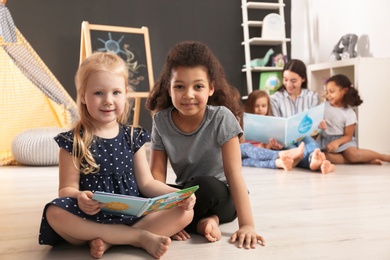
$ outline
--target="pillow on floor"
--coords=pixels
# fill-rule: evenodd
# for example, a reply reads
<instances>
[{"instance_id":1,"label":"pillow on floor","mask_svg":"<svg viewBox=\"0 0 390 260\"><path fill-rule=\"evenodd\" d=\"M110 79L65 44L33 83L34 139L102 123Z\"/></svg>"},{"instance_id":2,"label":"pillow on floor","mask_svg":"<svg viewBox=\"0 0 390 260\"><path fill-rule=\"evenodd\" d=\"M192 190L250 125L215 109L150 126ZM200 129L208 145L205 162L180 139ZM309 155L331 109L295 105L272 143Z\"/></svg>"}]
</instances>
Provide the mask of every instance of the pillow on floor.
<instances>
[{"instance_id":1,"label":"pillow on floor","mask_svg":"<svg viewBox=\"0 0 390 260\"><path fill-rule=\"evenodd\" d=\"M14 137L11 148L12 154L15 159L18 163L26 165L39 166L47 166L58 165L59 161L58 155L59 153L59 146L53 138L58 134L62 132L68 131L68 129L56 127L42 127L40 128L34 128L26 130L20 133Z\"/></svg>"}]
</instances>

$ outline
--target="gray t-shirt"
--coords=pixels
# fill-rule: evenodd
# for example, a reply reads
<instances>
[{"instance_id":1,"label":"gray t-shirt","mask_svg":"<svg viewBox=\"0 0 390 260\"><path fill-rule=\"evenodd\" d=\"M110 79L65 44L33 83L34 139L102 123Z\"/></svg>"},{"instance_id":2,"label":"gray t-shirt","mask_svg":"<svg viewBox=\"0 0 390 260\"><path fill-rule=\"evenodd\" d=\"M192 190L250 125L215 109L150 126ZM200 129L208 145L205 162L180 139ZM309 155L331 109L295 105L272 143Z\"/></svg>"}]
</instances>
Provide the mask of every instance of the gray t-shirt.
<instances>
[{"instance_id":1,"label":"gray t-shirt","mask_svg":"<svg viewBox=\"0 0 390 260\"><path fill-rule=\"evenodd\" d=\"M226 178L224 174L222 156L222 145L234 137L237 136L241 137L243 132L237 120L231 111L225 107L221 106L206 106L205 118L199 127L193 133L184 133L175 126L172 120L171 113L174 107L170 107L155 114L153 120L153 125L151 139L151 149L158 150L166 152L172 167L176 175L176 183L181 185L197 176L213 176L226 183Z\"/></svg>"},{"instance_id":2,"label":"gray t-shirt","mask_svg":"<svg viewBox=\"0 0 390 260\"><path fill-rule=\"evenodd\" d=\"M327 128L325 129L325 133L328 135L343 135L344 133L345 127L357 123L357 118L356 114L353 109L354 108L349 107L347 108L333 107L328 103L330 102L325 102L325 116L324 116L327 124Z\"/></svg>"}]
</instances>

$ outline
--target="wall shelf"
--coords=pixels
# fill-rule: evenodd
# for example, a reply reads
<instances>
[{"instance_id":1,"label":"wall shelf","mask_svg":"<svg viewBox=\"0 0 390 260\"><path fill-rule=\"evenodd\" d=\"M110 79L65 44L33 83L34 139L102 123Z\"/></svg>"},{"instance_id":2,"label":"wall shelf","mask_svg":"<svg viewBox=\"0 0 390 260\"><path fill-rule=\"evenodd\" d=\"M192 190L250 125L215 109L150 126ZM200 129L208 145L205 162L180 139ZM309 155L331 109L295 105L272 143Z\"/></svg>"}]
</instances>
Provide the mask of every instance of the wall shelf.
<instances>
[{"instance_id":1,"label":"wall shelf","mask_svg":"<svg viewBox=\"0 0 390 260\"><path fill-rule=\"evenodd\" d=\"M246 73L247 94L251 93L253 90L252 72L273 71L280 71L283 69L279 67L272 67L268 66L262 67L250 67L251 60L251 56L252 48L256 48L256 46L281 46L281 53L287 57L287 42L290 42L290 39L286 38L274 38L250 37L249 32L249 27L263 27L264 25L263 21L257 20L248 20L248 9L267 10L272 10L268 13L276 13L280 15L281 21L282 26L285 26L284 15L284 9L285 5L283 0L278 0L274 3L257 2L242 0L241 9L242 7L242 15L243 21L242 23L244 39L242 43L244 47L245 55L245 67L241 71ZM273 9L277 12L272 12Z\"/></svg>"},{"instance_id":2,"label":"wall shelf","mask_svg":"<svg viewBox=\"0 0 390 260\"><path fill-rule=\"evenodd\" d=\"M274 10L279 10L277 9L282 8L286 5L285 4L281 2L277 3L273 3L255 2L248 2L244 1L247 3L243 3L243 7L244 6L249 9L257 9Z\"/></svg>"},{"instance_id":3,"label":"wall shelf","mask_svg":"<svg viewBox=\"0 0 390 260\"><path fill-rule=\"evenodd\" d=\"M271 45L273 46L282 44L290 41L290 39L266 39L259 37L249 38L248 43L251 45L256 45L267 46ZM246 42L242 42L242 45L246 44L244 43Z\"/></svg>"},{"instance_id":4,"label":"wall shelf","mask_svg":"<svg viewBox=\"0 0 390 260\"><path fill-rule=\"evenodd\" d=\"M281 67L272 67L268 66L264 67L260 67L256 66L257 67L253 67L249 68L250 71L254 72L271 71L282 71L283 68ZM247 70L245 67L244 69L243 67L242 72L246 72Z\"/></svg>"}]
</instances>

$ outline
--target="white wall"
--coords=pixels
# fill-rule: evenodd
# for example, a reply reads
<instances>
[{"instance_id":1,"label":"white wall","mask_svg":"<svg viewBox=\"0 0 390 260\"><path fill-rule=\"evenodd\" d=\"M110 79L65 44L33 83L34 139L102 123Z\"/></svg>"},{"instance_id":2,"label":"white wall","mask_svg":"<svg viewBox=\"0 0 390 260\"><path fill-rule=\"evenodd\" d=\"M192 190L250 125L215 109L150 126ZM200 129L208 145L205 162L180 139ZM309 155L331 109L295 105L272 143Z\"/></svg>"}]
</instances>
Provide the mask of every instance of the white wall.
<instances>
[{"instance_id":1,"label":"white wall","mask_svg":"<svg viewBox=\"0 0 390 260\"><path fill-rule=\"evenodd\" d=\"M390 38L388 30L390 23L390 1L386 0L291 0L291 57L303 60L307 64L325 62L329 61L329 56L334 47L343 35L350 33L356 34L359 38L356 50L361 57L390 57Z\"/></svg>"},{"instance_id":2,"label":"white wall","mask_svg":"<svg viewBox=\"0 0 390 260\"><path fill-rule=\"evenodd\" d=\"M390 0L291 0L291 57L303 60L307 65L311 64L328 62L331 52L342 36L349 33L354 33L359 37L356 49L360 57L390 58L390 38L388 30L390 23ZM379 145L375 146L376 136L384 136L377 132L383 130L385 134L390 128L390 120L382 117L376 112L381 109L386 111L388 94L387 87L386 68L382 65L379 71L373 64L359 71L359 75L355 75L355 80L359 78L358 89L364 101L363 105L359 108L359 122L363 122L359 130L359 136L363 136L362 140L366 140L366 147L361 148L374 149L379 152L389 153L390 140L379 139ZM368 88L386 88L380 91L385 94L380 96ZM373 120L370 122L377 122L373 128L366 120ZM379 75L383 75L382 79Z\"/></svg>"}]
</instances>

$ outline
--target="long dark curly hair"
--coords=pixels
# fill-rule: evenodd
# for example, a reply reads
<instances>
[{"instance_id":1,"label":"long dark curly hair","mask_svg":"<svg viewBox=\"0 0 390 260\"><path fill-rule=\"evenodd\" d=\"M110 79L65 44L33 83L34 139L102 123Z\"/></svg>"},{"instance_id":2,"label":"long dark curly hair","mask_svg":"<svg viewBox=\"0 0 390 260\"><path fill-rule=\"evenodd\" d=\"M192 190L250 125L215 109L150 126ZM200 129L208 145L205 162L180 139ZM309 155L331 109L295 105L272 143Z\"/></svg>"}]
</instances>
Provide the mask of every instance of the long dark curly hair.
<instances>
[{"instance_id":1,"label":"long dark curly hair","mask_svg":"<svg viewBox=\"0 0 390 260\"><path fill-rule=\"evenodd\" d=\"M351 107L358 106L363 103L363 101L360 97L358 91L346 75L338 74L329 78L326 82L326 84L330 82L334 82L335 85L343 89L347 89L347 91L344 96L342 102L343 100L343 103L344 107L353 106Z\"/></svg>"},{"instance_id":2,"label":"long dark curly hair","mask_svg":"<svg viewBox=\"0 0 390 260\"><path fill-rule=\"evenodd\" d=\"M201 66L206 68L210 85L214 83L214 94L208 98L207 105L226 106L237 118L241 118L243 113L242 106L237 98L237 89L229 84L225 78L225 74L221 64L209 48L204 43L193 41L177 43L168 53L164 67L156 83L150 93L145 105L147 109L152 111L154 113L174 105L173 104L168 92L170 86L170 81L172 74L172 70L181 67L187 67L192 68Z\"/></svg>"}]
</instances>

